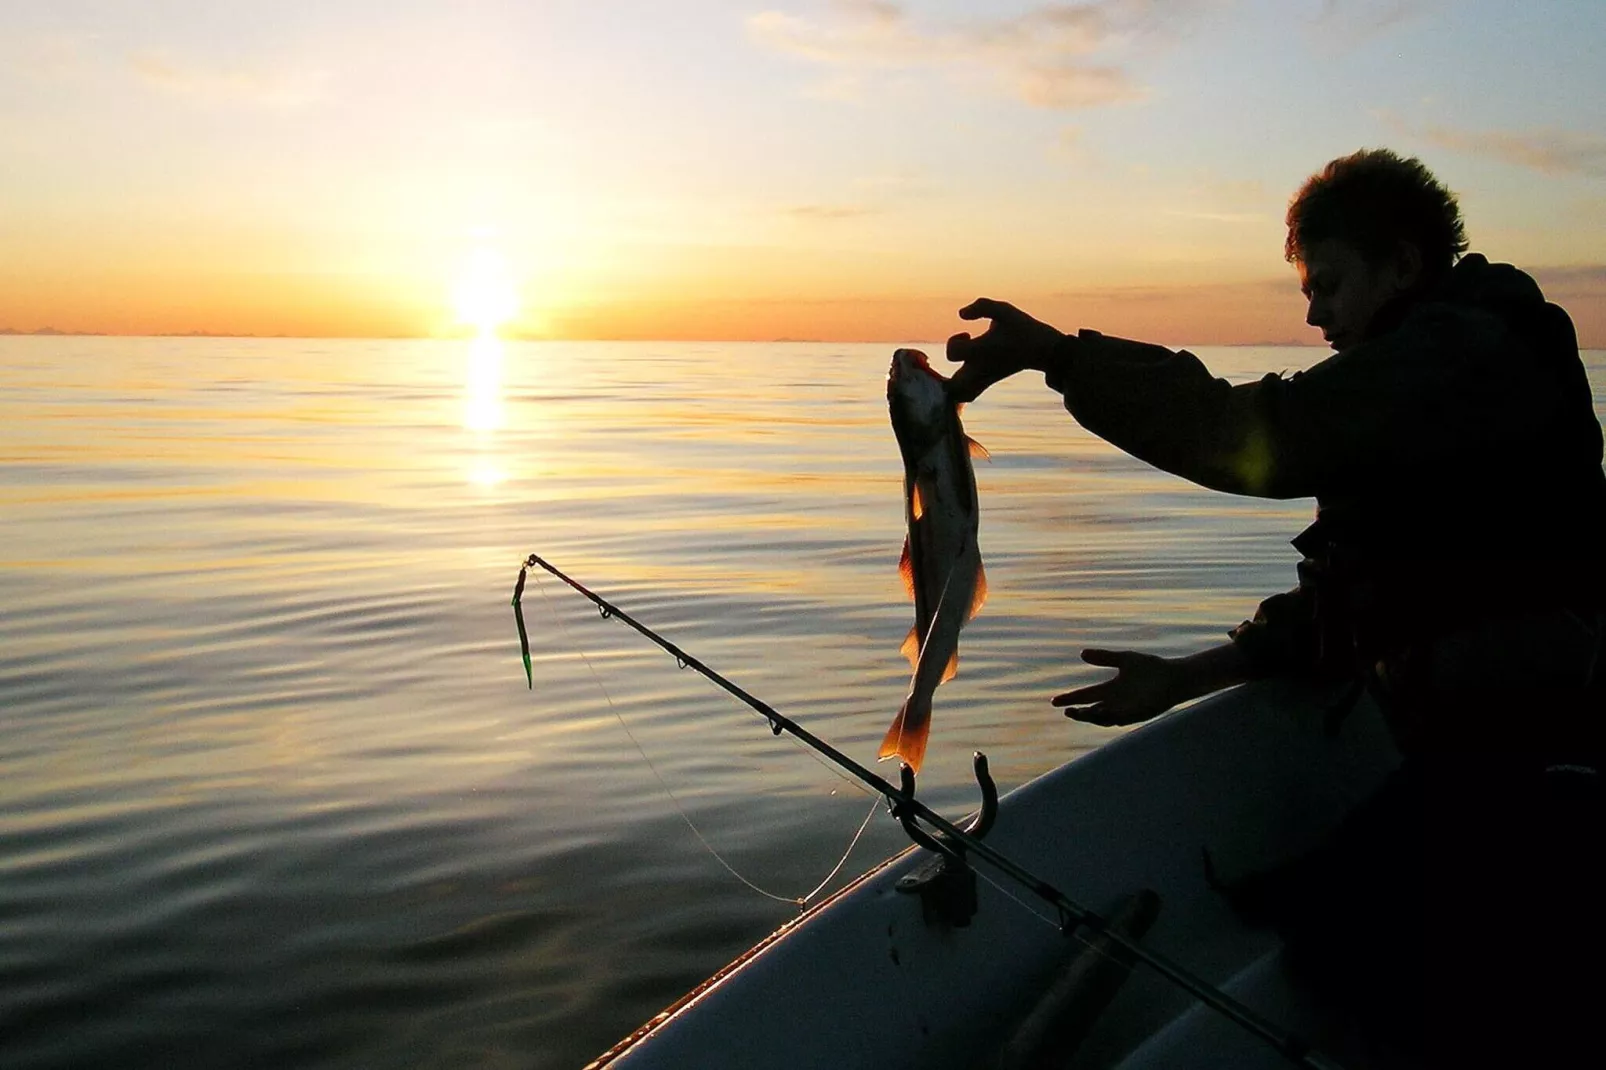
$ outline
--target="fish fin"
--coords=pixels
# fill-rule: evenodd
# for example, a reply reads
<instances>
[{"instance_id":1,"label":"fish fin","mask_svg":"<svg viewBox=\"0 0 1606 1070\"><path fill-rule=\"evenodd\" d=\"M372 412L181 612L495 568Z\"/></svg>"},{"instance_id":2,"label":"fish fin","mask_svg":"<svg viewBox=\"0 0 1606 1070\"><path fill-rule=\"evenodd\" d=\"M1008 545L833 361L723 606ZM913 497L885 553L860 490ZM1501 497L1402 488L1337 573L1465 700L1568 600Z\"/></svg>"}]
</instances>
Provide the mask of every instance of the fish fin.
<instances>
[{"instance_id":1,"label":"fish fin","mask_svg":"<svg viewBox=\"0 0 1606 1070\"><path fill-rule=\"evenodd\" d=\"M923 761L929 739L931 710L929 697L921 704L915 695L911 695L903 704L882 742L877 756L881 761L896 756L910 766L911 770L917 773Z\"/></svg>"},{"instance_id":2,"label":"fish fin","mask_svg":"<svg viewBox=\"0 0 1606 1070\"><path fill-rule=\"evenodd\" d=\"M989 451L976 440L966 435L966 441L970 458L984 459L990 461L991 459Z\"/></svg>"},{"instance_id":3,"label":"fish fin","mask_svg":"<svg viewBox=\"0 0 1606 1070\"><path fill-rule=\"evenodd\" d=\"M958 653L957 650L951 655L938 683L945 683L951 680L957 675L958 667Z\"/></svg>"},{"instance_id":4,"label":"fish fin","mask_svg":"<svg viewBox=\"0 0 1606 1070\"><path fill-rule=\"evenodd\" d=\"M900 648L900 653L904 654L910 662L911 669L918 668L920 637L917 626L911 626Z\"/></svg>"},{"instance_id":5,"label":"fish fin","mask_svg":"<svg viewBox=\"0 0 1606 1070\"><path fill-rule=\"evenodd\" d=\"M909 538L906 534L898 567L901 578L908 597L912 600L916 598L916 587Z\"/></svg>"},{"instance_id":6,"label":"fish fin","mask_svg":"<svg viewBox=\"0 0 1606 1070\"><path fill-rule=\"evenodd\" d=\"M978 561L976 581L971 603L969 607L965 618L967 622L978 614L985 603L988 592L985 570L982 564Z\"/></svg>"},{"instance_id":7,"label":"fish fin","mask_svg":"<svg viewBox=\"0 0 1606 1070\"><path fill-rule=\"evenodd\" d=\"M918 520L923 517L925 510L919 482L911 482L910 499L910 506L913 519Z\"/></svg>"}]
</instances>

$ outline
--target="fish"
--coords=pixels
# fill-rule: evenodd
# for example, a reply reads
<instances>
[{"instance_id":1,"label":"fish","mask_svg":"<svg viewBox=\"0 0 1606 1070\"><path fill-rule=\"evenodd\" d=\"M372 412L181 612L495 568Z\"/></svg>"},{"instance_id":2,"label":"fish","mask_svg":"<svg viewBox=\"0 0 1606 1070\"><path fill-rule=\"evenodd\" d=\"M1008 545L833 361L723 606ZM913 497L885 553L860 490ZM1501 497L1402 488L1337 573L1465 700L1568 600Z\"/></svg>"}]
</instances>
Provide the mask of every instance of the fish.
<instances>
[{"instance_id":1,"label":"fish","mask_svg":"<svg viewBox=\"0 0 1606 1070\"><path fill-rule=\"evenodd\" d=\"M934 691L957 673L959 631L982 608L988 590L978 542L979 509L972 457L987 457L986 451L964 433L957 404L947 397L948 379L933 369L923 351L901 348L894 353L887 378L887 393L891 422L903 461L906 536L898 570L915 607L915 620L901 648L913 670L908 694L879 749L880 760L897 757L918 773L927 749Z\"/></svg>"}]
</instances>

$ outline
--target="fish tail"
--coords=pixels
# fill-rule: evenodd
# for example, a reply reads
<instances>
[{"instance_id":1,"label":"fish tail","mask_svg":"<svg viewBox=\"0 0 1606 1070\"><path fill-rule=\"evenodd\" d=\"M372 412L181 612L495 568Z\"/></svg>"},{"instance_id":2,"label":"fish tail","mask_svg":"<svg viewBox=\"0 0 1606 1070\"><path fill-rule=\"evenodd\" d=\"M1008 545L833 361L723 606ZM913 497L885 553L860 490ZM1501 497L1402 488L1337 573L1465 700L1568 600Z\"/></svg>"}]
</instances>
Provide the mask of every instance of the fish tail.
<instances>
[{"instance_id":1,"label":"fish tail","mask_svg":"<svg viewBox=\"0 0 1606 1070\"><path fill-rule=\"evenodd\" d=\"M910 695L903 704L882 742L878 756L882 760L896 756L910 766L911 770L918 773L926 751L930 732L931 702L929 695L923 699L915 695Z\"/></svg>"}]
</instances>

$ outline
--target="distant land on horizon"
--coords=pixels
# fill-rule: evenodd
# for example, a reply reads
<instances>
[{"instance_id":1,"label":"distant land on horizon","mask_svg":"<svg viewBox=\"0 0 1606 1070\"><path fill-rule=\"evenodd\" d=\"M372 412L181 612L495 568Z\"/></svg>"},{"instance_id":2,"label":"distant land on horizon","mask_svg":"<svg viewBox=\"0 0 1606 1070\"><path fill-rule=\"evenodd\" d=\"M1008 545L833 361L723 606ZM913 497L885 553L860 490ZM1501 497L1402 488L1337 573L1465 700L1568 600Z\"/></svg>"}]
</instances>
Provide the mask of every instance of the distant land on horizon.
<instances>
[{"instance_id":1,"label":"distant land on horizon","mask_svg":"<svg viewBox=\"0 0 1606 1070\"><path fill-rule=\"evenodd\" d=\"M0 336L23 337L93 337L259 339L376 340L433 340L456 341L472 339L473 335L467 333L441 336L419 335L301 335L197 330L126 334L111 332L67 329L45 326L30 330L0 325ZM865 339L849 342L819 338L780 337L766 340L758 339L746 340L746 344L892 344L903 342L940 347L945 342L935 339ZM1192 348L1326 348L1319 343L1284 339L1228 343L1194 344ZM504 341L623 342L669 341L684 342L733 341L728 339L712 340L707 339L579 338L554 338L513 334L503 338Z\"/></svg>"},{"instance_id":2,"label":"distant land on horizon","mask_svg":"<svg viewBox=\"0 0 1606 1070\"><path fill-rule=\"evenodd\" d=\"M198 330L142 333L126 333L69 329L45 326L30 330L0 325L0 337L115 337L138 338L214 338L219 339L401 341L421 340L460 341L473 340L473 333L442 335L403 334L383 335L300 335ZM850 344L909 344L942 347L944 340L899 338L844 340L838 339L783 337L767 339L712 339L678 338L654 339L635 337L583 337L565 338L534 336L515 333L498 337L507 342L663 342L814 345ZM1324 343L1287 337L1239 342L1164 344L1173 349L1257 348L1327 348ZM1588 340L1580 339L1580 350L1587 351L1606 348L1588 344Z\"/></svg>"}]
</instances>

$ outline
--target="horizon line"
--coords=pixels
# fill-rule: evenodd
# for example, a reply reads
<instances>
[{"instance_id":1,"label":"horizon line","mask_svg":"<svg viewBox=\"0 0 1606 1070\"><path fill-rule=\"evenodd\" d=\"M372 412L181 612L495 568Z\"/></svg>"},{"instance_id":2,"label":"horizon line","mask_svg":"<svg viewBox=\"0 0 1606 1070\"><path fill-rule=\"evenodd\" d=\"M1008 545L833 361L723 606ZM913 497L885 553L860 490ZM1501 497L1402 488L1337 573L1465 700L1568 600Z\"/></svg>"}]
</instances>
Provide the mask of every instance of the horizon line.
<instances>
[{"instance_id":1,"label":"horizon line","mask_svg":"<svg viewBox=\"0 0 1606 1070\"><path fill-rule=\"evenodd\" d=\"M84 337L150 339L220 339L335 341L430 341L451 342L472 341L481 336L471 333L442 335L420 334L317 334L192 331L151 332L90 331L48 327L32 330L0 327L0 338L51 338ZM946 345L946 339L900 337L841 339L779 337L775 338L723 338L680 336L667 337L583 335L571 336L499 335L495 339L506 342L619 343L767 344L854 345L910 343L934 346ZM1193 343L1175 348L1327 348L1324 343L1285 339L1238 342Z\"/></svg>"}]
</instances>

